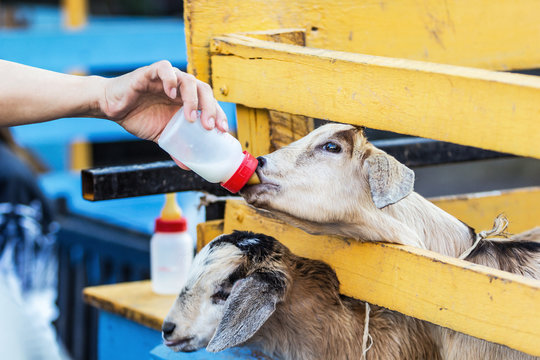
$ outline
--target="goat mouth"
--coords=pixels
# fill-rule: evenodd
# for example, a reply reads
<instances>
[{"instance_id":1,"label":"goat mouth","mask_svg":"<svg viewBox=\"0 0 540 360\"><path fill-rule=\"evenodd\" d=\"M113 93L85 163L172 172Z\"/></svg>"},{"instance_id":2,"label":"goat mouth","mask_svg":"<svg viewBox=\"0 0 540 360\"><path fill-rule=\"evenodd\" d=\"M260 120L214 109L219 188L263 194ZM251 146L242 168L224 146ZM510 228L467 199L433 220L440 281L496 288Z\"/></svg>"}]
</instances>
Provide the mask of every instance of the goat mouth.
<instances>
[{"instance_id":1,"label":"goat mouth","mask_svg":"<svg viewBox=\"0 0 540 360\"><path fill-rule=\"evenodd\" d=\"M259 184L249 185L245 186L241 191L242 196L244 194L259 193L270 190L279 190L280 186L271 181L268 177L264 175L262 171L258 168L256 171L256 173L259 178L260 182Z\"/></svg>"},{"instance_id":2,"label":"goat mouth","mask_svg":"<svg viewBox=\"0 0 540 360\"><path fill-rule=\"evenodd\" d=\"M239 193L249 204L257 206L262 206L264 199L268 200L268 195L279 192L280 186L272 183L261 183L259 184L246 186Z\"/></svg>"},{"instance_id":3,"label":"goat mouth","mask_svg":"<svg viewBox=\"0 0 540 360\"><path fill-rule=\"evenodd\" d=\"M243 189L242 190L243 192L247 190L249 192L251 192L256 191L261 192L265 190L277 190L281 187L279 185L271 183L259 183L261 184L249 185L247 186Z\"/></svg>"},{"instance_id":4,"label":"goat mouth","mask_svg":"<svg viewBox=\"0 0 540 360\"><path fill-rule=\"evenodd\" d=\"M173 350L178 351L189 352L197 350L195 349L191 346L190 347L190 342L195 338L191 337L187 337L189 338L185 338L173 340L165 340L164 343L167 346L173 348Z\"/></svg>"}]
</instances>

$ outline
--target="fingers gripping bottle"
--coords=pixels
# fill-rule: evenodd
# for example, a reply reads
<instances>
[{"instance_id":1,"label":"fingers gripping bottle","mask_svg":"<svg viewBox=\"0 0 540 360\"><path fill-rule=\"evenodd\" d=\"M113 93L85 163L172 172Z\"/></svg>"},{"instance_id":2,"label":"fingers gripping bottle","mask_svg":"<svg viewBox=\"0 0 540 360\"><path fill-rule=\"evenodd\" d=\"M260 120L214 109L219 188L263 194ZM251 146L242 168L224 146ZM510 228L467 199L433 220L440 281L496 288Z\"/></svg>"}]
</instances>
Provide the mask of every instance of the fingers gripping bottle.
<instances>
[{"instance_id":1,"label":"fingers gripping bottle","mask_svg":"<svg viewBox=\"0 0 540 360\"><path fill-rule=\"evenodd\" d=\"M220 183L225 188L234 194L248 183L258 183L258 179L254 173L259 161L246 151L242 152L242 147L238 140L228 133L223 133L216 129L206 130L199 120L193 123L185 119L183 108L181 108L172 118L163 131L158 141L159 146L206 180L213 183Z\"/></svg>"},{"instance_id":2,"label":"fingers gripping bottle","mask_svg":"<svg viewBox=\"0 0 540 360\"><path fill-rule=\"evenodd\" d=\"M178 294L185 283L192 261L194 253L193 241L187 230L187 222L185 217L182 217L181 210L176 201L175 194L166 194L166 201L160 216L155 222L155 232L151 239L150 249L151 263L151 279L152 289L155 293L162 294Z\"/></svg>"}]
</instances>

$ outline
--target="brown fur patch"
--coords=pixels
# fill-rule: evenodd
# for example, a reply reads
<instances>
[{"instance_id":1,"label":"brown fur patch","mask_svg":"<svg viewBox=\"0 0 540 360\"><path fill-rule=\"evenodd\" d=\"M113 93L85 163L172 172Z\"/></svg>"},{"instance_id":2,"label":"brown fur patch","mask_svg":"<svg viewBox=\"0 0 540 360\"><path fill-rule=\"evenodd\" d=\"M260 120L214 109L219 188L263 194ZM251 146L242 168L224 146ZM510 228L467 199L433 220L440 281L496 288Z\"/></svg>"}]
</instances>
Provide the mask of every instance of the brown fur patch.
<instances>
[{"instance_id":1,"label":"brown fur patch","mask_svg":"<svg viewBox=\"0 0 540 360\"><path fill-rule=\"evenodd\" d=\"M349 156L352 156L354 151L354 140L357 130L355 129L349 129L351 130L346 130L335 133L333 136L335 138L346 143Z\"/></svg>"},{"instance_id":2,"label":"brown fur patch","mask_svg":"<svg viewBox=\"0 0 540 360\"><path fill-rule=\"evenodd\" d=\"M282 244L276 243L275 250L282 255L279 266L289 275L290 281L284 301L278 304L275 312L257 334L250 341L260 344L270 354L285 359L357 359L361 356L365 313L365 302L339 294L339 282L335 273L327 264L320 261L297 256L293 254ZM407 359L440 359L438 349L429 332L428 325L423 322L372 304L372 310L370 315L369 332L375 342L368 353L368 359L388 360Z\"/></svg>"}]
</instances>

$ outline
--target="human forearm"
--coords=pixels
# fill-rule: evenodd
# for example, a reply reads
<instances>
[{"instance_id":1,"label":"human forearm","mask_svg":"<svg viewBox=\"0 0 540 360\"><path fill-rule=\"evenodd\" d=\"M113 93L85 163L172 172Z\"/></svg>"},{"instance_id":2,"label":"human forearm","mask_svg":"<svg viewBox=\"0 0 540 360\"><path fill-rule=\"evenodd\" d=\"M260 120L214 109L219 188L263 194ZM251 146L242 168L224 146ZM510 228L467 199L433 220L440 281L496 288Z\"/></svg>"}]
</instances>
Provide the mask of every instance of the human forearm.
<instances>
[{"instance_id":1,"label":"human forearm","mask_svg":"<svg viewBox=\"0 0 540 360\"><path fill-rule=\"evenodd\" d=\"M141 138L156 141L172 116L182 107L187 118L196 122L200 109L200 122L209 131L215 127L222 131L228 131L226 115L218 104L209 85L204 83L172 66L170 62L164 60L134 70L124 75L112 78L105 78L94 76L77 76L58 73L0 60L0 126L9 126L40 122L66 117L101 117L115 121L131 133Z\"/></svg>"},{"instance_id":2,"label":"human forearm","mask_svg":"<svg viewBox=\"0 0 540 360\"><path fill-rule=\"evenodd\" d=\"M0 61L0 126L11 126L46 121L64 117L91 116L99 117L103 115L99 106L99 100L103 95L105 78L94 76L85 77L58 73L1 60Z\"/></svg>"}]
</instances>

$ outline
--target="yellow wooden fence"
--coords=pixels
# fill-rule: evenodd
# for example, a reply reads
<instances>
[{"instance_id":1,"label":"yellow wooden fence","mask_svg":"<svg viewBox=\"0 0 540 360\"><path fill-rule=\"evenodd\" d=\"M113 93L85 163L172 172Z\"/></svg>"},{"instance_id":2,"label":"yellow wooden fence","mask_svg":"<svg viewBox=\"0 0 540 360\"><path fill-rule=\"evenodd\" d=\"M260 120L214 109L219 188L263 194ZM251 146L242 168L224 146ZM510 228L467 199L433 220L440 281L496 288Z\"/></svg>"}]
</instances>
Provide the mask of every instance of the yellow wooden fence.
<instances>
[{"instance_id":1,"label":"yellow wooden fence","mask_svg":"<svg viewBox=\"0 0 540 360\"><path fill-rule=\"evenodd\" d=\"M540 26L536 15L540 12L540 2L534 0L402 1L316 0L235 1L229 0L185 0L186 41L188 49L189 70L201 80L211 82L217 99L238 103L238 138L255 155L264 154L304 135L313 128L313 118L322 118L526 156L540 158L540 80L536 77L494 71L540 67ZM423 250L404 246L355 242L331 237L309 235L289 225L265 218L241 202L227 202L225 220L206 223L199 227L199 248L218 234L238 229L264 232L277 238L298 254L326 261L336 270L344 293L430 322L540 356L540 282ZM496 214L503 212L511 219L511 231L516 233L539 225L540 188L528 189L432 199L434 203L477 229L489 229Z\"/></svg>"}]
</instances>

